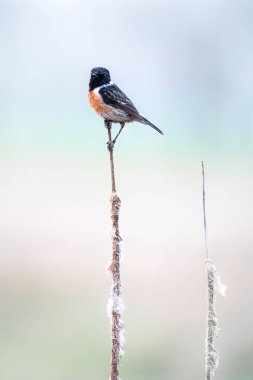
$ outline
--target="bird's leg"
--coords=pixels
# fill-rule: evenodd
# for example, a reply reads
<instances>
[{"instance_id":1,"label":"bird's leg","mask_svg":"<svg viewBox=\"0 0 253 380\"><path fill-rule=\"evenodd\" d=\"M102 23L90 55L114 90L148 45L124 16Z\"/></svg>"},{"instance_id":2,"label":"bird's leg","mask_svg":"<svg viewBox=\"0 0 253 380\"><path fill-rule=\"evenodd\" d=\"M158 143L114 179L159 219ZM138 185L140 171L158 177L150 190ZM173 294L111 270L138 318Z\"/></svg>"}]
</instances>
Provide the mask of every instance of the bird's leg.
<instances>
[{"instance_id":1,"label":"bird's leg","mask_svg":"<svg viewBox=\"0 0 253 380\"><path fill-rule=\"evenodd\" d=\"M112 122L108 120L105 119L104 122L105 127L109 130L110 130L112 126ZM107 143L107 147L109 151L113 151L114 144L113 141L108 141Z\"/></svg>"},{"instance_id":2,"label":"bird's leg","mask_svg":"<svg viewBox=\"0 0 253 380\"><path fill-rule=\"evenodd\" d=\"M104 124L107 129L110 128L111 128L112 122L109 120L104 119Z\"/></svg>"},{"instance_id":3,"label":"bird's leg","mask_svg":"<svg viewBox=\"0 0 253 380\"><path fill-rule=\"evenodd\" d=\"M113 144L114 145L118 137L123 129L125 125L126 124L122 122L120 123L121 127L118 133L112 142Z\"/></svg>"}]
</instances>

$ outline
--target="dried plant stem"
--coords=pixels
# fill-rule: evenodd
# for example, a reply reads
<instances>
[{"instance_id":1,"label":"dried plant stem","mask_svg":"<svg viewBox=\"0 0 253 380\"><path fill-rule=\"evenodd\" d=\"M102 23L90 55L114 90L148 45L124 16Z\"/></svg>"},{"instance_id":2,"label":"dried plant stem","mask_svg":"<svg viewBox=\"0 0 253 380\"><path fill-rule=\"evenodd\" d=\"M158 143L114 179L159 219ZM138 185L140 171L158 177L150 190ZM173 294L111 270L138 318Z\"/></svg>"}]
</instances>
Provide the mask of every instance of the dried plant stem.
<instances>
[{"instance_id":1,"label":"dried plant stem","mask_svg":"<svg viewBox=\"0 0 253 380\"><path fill-rule=\"evenodd\" d=\"M217 338L219 331L219 325L216 313L216 294L217 290L223 295L225 295L225 286L221 282L219 273L216 267L211 259L209 258L207 242L207 233L206 212L205 199L206 201L205 192L205 179L204 164L202 160L202 165L203 203L204 228L205 244L205 248L207 275L207 317L206 336L205 351L206 355L205 366L205 380L213 380L215 371L217 369L219 362L219 354L215 346L215 339Z\"/></svg>"},{"instance_id":2,"label":"dried plant stem","mask_svg":"<svg viewBox=\"0 0 253 380\"><path fill-rule=\"evenodd\" d=\"M206 339L206 359L205 380L212 380L214 377L214 373L218 366L219 362L219 353L215 347L215 340L219 333L219 325L216 313L216 292L218 291L225 296L225 286L221 282L219 273L215 265L211 259L206 259L208 287L207 292L208 313L207 316Z\"/></svg>"},{"instance_id":3,"label":"dried plant stem","mask_svg":"<svg viewBox=\"0 0 253 380\"><path fill-rule=\"evenodd\" d=\"M112 255L110 264L108 268L112 276L112 285L110 298L108 304L108 311L111 321L111 337L112 341L111 362L111 373L110 380L120 380L119 371L119 365L120 359L123 354L124 330L123 317L122 319L123 309L121 299L121 287L120 264L121 255L120 246L121 238L119 232L119 214L121 202L120 199L116 193L116 188L114 166L113 147L109 150L110 154L111 177L112 187L112 194L110 199L111 205L112 233ZM112 141L111 136L111 124L107 124L109 143L109 148Z\"/></svg>"},{"instance_id":4,"label":"dried plant stem","mask_svg":"<svg viewBox=\"0 0 253 380\"><path fill-rule=\"evenodd\" d=\"M114 165L113 148L112 148L110 149L109 150L110 158L111 176L112 189L112 193L116 193L116 185L115 178ZM107 123L106 125L108 132L108 141L109 145L108 146L110 147L112 143L111 132L111 123Z\"/></svg>"},{"instance_id":5,"label":"dried plant stem","mask_svg":"<svg viewBox=\"0 0 253 380\"><path fill-rule=\"evenodd\" d=\"M204 230L205 244L205 248L206 258L208 258L209 254L208 255L207 237L207 231L206 214L206 206L205 202L206 198L205 191L205 174L204 167L204 163L202 160L202 186L203 204L203 210L204 226Z\"/></svg>"}]
</instances>

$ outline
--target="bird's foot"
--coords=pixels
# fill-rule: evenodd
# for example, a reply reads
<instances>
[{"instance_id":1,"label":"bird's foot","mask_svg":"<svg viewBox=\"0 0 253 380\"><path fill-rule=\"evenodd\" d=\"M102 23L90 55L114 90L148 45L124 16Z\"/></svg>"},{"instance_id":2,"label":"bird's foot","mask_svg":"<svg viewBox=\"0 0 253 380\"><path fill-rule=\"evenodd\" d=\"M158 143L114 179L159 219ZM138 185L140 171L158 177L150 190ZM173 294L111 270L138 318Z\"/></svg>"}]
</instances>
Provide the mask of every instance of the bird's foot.
<instances>
[{"instance_id":1,"label":"bird's foot","mask_svg":"<svg viewBox=\"0 0 253 380\"><path fill-rule=\"evenodd\" d=\"M114 140L111 142L108 141L107 144L107 148L109 152L112 152L113 150L115 141Z\"/></svg>"},{"instance_id":2,"label":"bird's foot","mask_svg":"<svg viewBox=\"0 0 253 380\"><path fill-rule=\"evenodd\" d=\"M107 129L110 128L111 128L111 123L112 125L111 121L105 119L104 122L104 124Z\"/></svg>"}]
</instances>

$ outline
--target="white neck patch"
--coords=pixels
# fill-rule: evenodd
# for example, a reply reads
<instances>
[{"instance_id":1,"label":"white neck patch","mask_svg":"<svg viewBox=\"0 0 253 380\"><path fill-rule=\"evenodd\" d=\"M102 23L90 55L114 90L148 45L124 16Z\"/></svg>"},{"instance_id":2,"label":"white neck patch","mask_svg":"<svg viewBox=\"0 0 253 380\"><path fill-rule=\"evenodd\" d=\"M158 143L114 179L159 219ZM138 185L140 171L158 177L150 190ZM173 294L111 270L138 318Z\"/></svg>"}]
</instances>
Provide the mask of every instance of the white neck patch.
<instances>
[{"instance_id":1,"label":"white neck patch","mask_svg":"<svg viewBox=\"0 0 253 380\"><path fill-rule=\"evenodd\" d=\"M113 82L111 81L107 84L105 84L95 88L93 91L93 92L98 93L101 88L107 87L113 85Z\"/></svg>"}]
</instances>

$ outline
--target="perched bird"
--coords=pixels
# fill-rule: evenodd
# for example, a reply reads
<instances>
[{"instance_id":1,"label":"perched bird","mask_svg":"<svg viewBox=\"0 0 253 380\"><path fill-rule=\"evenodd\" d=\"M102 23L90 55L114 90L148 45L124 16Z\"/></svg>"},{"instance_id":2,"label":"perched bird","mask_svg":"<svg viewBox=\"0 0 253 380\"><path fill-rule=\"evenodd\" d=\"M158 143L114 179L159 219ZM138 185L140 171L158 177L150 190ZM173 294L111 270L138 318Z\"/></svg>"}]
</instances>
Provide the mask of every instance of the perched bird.
<instances>
[{"instance_id":1,"label":"perched bird","mask_svg":"<svg viewBox=\"0 0 253 380\"><path fill-rule=\"evenodd\" d=\"M88 98L91 106L98 115L104 118L106 128L107 127L111 127L111 123L120 123L121 127L118 133L112 142L112 145L107 148L112 149L119 135L124 127L125 123L136 121L150 126L163 135L163 132L145 118L141 116L136 108L129 98L120 90L118 86L114 84L111 80L109 71L105 68L101 67L91 69L91 76L89 84L89 89Z\"/></svg>"}]
</instances>

